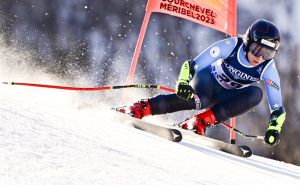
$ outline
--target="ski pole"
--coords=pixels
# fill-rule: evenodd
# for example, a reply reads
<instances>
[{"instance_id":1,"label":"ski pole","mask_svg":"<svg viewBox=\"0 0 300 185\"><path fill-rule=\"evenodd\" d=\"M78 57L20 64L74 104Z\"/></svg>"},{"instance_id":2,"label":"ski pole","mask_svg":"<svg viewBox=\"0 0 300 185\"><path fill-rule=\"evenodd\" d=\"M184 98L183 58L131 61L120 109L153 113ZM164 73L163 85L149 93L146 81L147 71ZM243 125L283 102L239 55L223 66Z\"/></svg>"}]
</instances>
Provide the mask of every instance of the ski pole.
<instances>
[{"instance_id":1,"label":"ski pole","mask_svg":"<svg viewBox=\"0 0 300 185\"><path fill-rule=\"evenodd\" d=\"M230 130L234 131L235 132L241 136L250 138L264 140L264 136L250 135L243 132L225 123L219 123Z\"/></svg>"},{"instance_id":2,"label":"ski pole","mask_svg":"<svg viewBox=\"0 0 300 185\"><path fill-rule=\"evenodd\" d=\"M130 88L152 88L166 91L170 92L174 92L176 91L172 89L164 86L151 84L135 84L129 85L111 86L93 87L79 87L61 86L54 85L40 84L30 83L12 82L2 82L2 84L13 85L27 86L36 87L46 88L61 89L65 90L82 91L100 91L117 89Z\"/></svg>"},{"instance_id":3,"label":"ski pole","mask_svg":"<svg viewBox=\"0 0 300 185\"><path fill-rule=\"evenodd\" d=\"M138 84L126 85L112 86L92 87L80 87L60 86L55 85L39 84L31 83L11 82L2 82L2 84L13 85L28 86L46 88L61 89L65 90L82 91L100 91L117 89L130 88L152 88L166 91L174 93L176 91L175 90L164 86L152 84ZM264 138L264 136L260 136L252 135L247 134L225 123L221 123L221 125L222 125L229 129L235 132L241 136L246 137L263 140ZM199 99L197 96L195 98L196 100Z\"/></svg>"}]
</instances>

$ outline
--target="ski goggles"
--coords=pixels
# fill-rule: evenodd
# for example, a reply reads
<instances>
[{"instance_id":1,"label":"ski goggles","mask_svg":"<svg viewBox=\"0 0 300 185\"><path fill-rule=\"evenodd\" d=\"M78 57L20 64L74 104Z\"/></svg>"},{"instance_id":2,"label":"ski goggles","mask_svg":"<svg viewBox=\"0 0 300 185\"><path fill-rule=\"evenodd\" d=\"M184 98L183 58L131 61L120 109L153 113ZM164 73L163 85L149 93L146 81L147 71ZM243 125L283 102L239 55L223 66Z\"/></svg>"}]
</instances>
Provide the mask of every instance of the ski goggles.
<instances>
[{"instance_id":1,"label":"ski goggles","mask_svg":"<svg viewBox=\"0 0 300 185\"><path fill-rule=\"evenodd\" d=\"M261 44L255 43L257 42L252 42L249 47L249 51L256 57L258 57L263 56L261 57L265 60L269 60L273 58L274 58L275 54L276 54L276 50L272 49L269 48Z\"/></svg>"}]
</instances>

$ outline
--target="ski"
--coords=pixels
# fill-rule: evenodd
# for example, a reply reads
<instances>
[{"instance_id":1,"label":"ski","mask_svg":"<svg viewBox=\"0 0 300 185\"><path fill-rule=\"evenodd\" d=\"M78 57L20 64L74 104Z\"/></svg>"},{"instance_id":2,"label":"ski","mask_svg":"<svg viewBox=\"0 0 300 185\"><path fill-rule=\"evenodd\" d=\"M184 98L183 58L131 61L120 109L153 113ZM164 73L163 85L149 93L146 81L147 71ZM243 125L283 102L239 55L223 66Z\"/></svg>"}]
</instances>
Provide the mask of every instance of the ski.
<instances>
[{"instance_id":1,"label":"ski","mask_svg":"<svg viewBox=\"0 0 300 185\"><path fill-rule=\"evenodd\" d=\"M145 121L132 117L131 116L118 111L117 111L116 108L112 108L114 111L115 109L117 113L118 112L118 114L115 118L115 119L122 120L122 123L129 125L135 128L152 134L171 141L175 142L179 142L182 140L182 136L180 131L179 130L174 128L170 128L158 125Z\"/></svg>"},{"instance_id":2,"label":"ski","mask_svg":"<svg viewBox=\"0 0 300 185\"><path fill-rule=\"evenodd\" d=\"M252 151L250 147L243 145L239 145L227 143L219 140L214 139L204 136L198 135L193 132L189 130L185 130L180 128L177 129L182 133L182 137L185 141L189 141L190 142L200 144L207 147L221 151L227 153L238 156L243 157L249 157L252 155Z\"/></svg>"},{"instance_id":3,"label":"ski","mask_svg":"<svg viewBox=\"0 0 300 185\"><path fill-rule=\"evenodd\" d=\"M247 146L243 145L239 145L227 143L222 141L199 135L196 134L190 130L186 130L179 127L173 126L166 127L135 118L123 112L118 111L117 108L111 108L117 112L115 119L122 120L122 123L129 125L135 128L152 134L171 141L175 142L179 142L183 140L189 142L198 144L217 150L234 155L242 157L250 157L252 154L252 150Z\"/></svg>"}]
</instances>

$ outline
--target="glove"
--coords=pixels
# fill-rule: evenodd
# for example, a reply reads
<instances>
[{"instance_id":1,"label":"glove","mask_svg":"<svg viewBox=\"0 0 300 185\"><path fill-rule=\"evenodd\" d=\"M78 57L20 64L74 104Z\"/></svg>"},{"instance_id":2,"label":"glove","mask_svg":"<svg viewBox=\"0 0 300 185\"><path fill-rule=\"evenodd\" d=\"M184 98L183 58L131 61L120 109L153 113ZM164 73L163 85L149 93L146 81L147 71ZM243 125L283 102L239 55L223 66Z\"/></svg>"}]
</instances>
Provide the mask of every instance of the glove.
<instances>
[{"instance_id":1,"label":"glove","mask_svg":"<svg viewBox=\"0 0 300 185\"><path fill-rule=\"evenodd\" d=\"M181 68L179 79L176 84L176 89L175 94L176 92L177 96L188 101L192 101L194 92L193 88L189 85L189 81L192 76L193 76L194 72L194 71L190 65L193 63L191 60L188 60L184 62Z\"/></svg>"},{"instance_id":2,"label":"glove","mask_svg":"<svg viewBox=\"0 0 300 185\"><path fill-rule=\"evenodd\" d=\"M175 91L177 96L180 98L185 99L187 101L192 101L194 98L194 91L192 87L191 87L187 81L179 81L176 86L176 91Z\"/></svg>"},{"instance_id":3,"label":"glove","mask_svg":"<svg viewBox=\"0 0 300 185\"><path fill-rule=\"evenodd\" d=\"M282 127L285 120L286 114L286 113L283 107L280 107L280 109L273 111L270 116L270 119L268 128L265 134L265 143L270 146L274 146L278 144L280 140L279 138L281 130Z\"/></svg>"}]
</instances>

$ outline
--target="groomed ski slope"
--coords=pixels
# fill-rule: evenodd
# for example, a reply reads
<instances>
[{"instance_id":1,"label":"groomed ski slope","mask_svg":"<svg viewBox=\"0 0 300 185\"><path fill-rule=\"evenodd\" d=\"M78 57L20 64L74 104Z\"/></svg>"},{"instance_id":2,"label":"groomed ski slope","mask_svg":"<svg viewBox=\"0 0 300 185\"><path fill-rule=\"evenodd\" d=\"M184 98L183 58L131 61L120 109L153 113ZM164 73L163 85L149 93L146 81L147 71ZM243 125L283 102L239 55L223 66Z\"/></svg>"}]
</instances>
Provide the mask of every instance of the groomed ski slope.
<instances>
[{"instance_id":1,"label":"groomed ski slope","mask_svg":"<svg viewBox=\"0 0 300 185\"><path fill-rule=\"evenodd\" d=\"M113 185L235 185L293 185L300 184L300 167L256 156L244 159L228 154L191 143L183 142L176 144L136 129L121 124L112 120L114 114L107 105L100 104L91 106L78 103L80 99L75 92L3 85L0 86L0 182L4 185Z\"/></svg>"}]
</instances>

